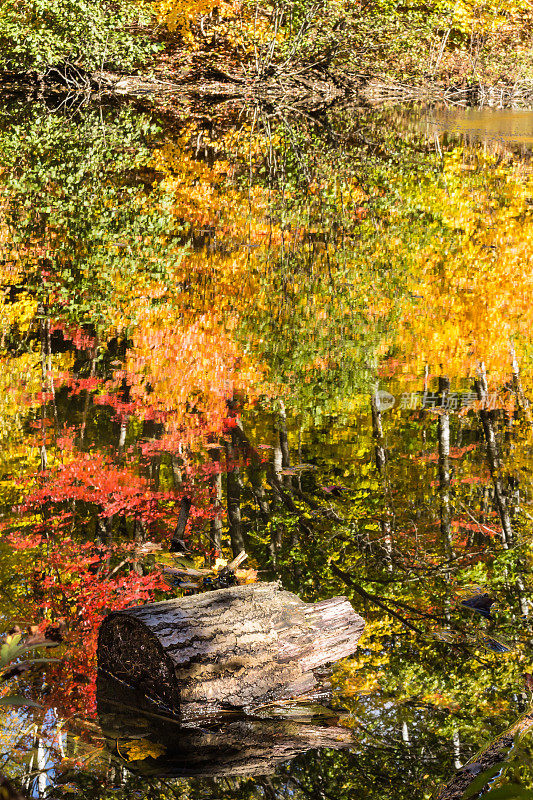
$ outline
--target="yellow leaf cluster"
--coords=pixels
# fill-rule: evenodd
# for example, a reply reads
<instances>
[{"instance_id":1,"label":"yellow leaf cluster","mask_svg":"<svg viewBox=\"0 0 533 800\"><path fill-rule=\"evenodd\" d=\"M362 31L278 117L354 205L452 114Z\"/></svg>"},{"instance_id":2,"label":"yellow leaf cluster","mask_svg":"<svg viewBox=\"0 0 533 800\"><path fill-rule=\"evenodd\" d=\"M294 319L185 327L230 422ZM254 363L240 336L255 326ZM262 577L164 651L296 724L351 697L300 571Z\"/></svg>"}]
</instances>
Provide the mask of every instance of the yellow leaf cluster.
<instances>
[{"instance_id":1,"label":"yellow leaf cluster","mask_svg":"<svg viewBox=\"0 0 533 800\"><path fill-rule=\"evenodd\" d=\"M459 242L450 250L437 249L439 242L419 254L418 271L423 278L412 287L420 302L410 302L405 309L405 323L399 334L399 344L412 358L452 377L474 376L482 361L495 381L507 380L510 370L510 350L512 343L522 352L527 345L533 320L533 307L530 300L533 289L533 218L529 209L529 202L533 192L532 182L519 179L507 168L486 166L493 179L484 192L471 196L467 183L460 180L461 154L455 153L446 159L445 169L447 196L438 198L443 204L443 219L451 228L462 232Z\"/></svg>"},{"instance_id":2,"label":"yellow leaf cluster","mask_svg":"<svg viewBox=\"0 0 533 800\"><path fill-rule=\"evenodd\" d=\"M165 745L145 739L139 739L122 747L121 749L126 755L127 760L131 762L143 760L149 757L156 759L166 751Z\"/></svg>"}]
</instances>

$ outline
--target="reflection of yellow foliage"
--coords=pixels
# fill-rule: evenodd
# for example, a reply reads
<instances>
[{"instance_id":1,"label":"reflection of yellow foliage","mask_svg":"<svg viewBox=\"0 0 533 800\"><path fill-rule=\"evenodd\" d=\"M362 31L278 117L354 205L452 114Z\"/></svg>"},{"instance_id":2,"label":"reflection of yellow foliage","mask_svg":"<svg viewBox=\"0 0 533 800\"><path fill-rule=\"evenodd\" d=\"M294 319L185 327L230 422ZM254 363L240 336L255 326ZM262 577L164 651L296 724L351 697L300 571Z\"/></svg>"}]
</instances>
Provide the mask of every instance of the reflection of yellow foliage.
<instances>
[{"instance_id":1,"label":"reflection of yellow foliage","mask_svg":"<svg viewBox=\"0 0 533 800\"><path fill-rule=\"evenodd\" d=\"M442 371L450 377L464 377L474 374L480 362L484 362L488 372L495 381L504 381L510 374L510 344L527 346L533 321L533 219L529 210L528 201L533 191L531 184L514 176L508 166L495 166L490 156L479 156L480 166L488 177L485 187L477 187L473 196L470 181L465 181L461 150L445 155L444 184L446 193L434 198L433 205L442 204L441 214L445 223L461 235L460 242L444 252L440 240L419 254L418 265L421 278L414 287L414 292L421 297L420 302L407 309L399 340L400 346L420 362L426 362L437 372Z\"/></svg>"},{"instance_id":2,"label":"reflection of yellow foliage","mask_svg":"<svg viewBox=\"0 0 533 800\"><path fill-rule=\"evenodd\" d=\"M167 143L155 153L153 159L154 167L165 175L160 186L174 196L174 212L176 216L194 226L199 227L216 224L218 231L228 238L236 237L238 244L244 244L249 225L253 224L252 235L265 237L271 234L268 216L268 191L263 187L240 187L235 180L238 168L248 170L247 159L258 157L266 142L248 125L242 125L237 139L235 130L228 132L223 141L209 141L205 133L190 125L177 139ZM196 141L215 151L217 157L212 165L196 158L191 143Z\"/></svg>"},{"instance_id":3,"label":"reflection of yellow foliage","mask_svg":"<svg viewBox=\"0 0 533 800\"><path fill-rule=\"evenodd\" d=\"M14 433L13 426L19 427L29 408L37 406L40 402L35 398L41 387L40 354L33 352L29 352L15 358L10 355L0 354L0 438L12 438Z\"/></svg>"},{"instance_id":4,"label":"reflection of yellow foliage","mask_svg":"<svg viewBox=\"0 0 533 800\"><path fill-rule=\"evenodd\" d=\"M379 673L382 668L390 662L389 650L385 645L385 641L391 634L391 622L385 618L380 620L371 620L366 622L365 628L358 644L358 649L355 656L342 662L335 671L334 679L335 685L342 695L346 697L374 692L380 688Z\"/></svg>"},{"instance_id":5,"label":"reflection of yellow foliage","mask_svg":"<svg viewBox=\"0 0 533 800\"><path fill-rule=\"evenodd\" d=\"M4 337L12 327L16 325L19 333L25 333L29 328L36 314L38 303L28 292L22 292L14 303L7 303L5 294L0 309L0 332Z\"/></svg>"}]
</instances>

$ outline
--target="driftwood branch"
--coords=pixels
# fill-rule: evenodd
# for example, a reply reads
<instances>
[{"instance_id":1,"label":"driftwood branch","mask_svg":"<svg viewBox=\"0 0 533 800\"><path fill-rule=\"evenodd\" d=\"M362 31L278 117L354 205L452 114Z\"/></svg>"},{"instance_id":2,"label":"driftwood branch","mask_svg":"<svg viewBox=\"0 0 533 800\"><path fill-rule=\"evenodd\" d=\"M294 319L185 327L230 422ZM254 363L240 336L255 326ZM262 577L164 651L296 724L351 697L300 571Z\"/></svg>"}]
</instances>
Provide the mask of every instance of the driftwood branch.
<instances>
[{"instance_id":1,"label":"driftwood branch","mask_svg":"<svg viewBox=\"0 0 533 800\"><path fill-rule=\"evenodd\" d=\"M435 800L460 800L473 783L485 772L506 759L509 750L512 746L516 738L528 733L533 727L533 712L525 714L506 731L482 750L478 754L459 770L452 780L441 789ZM485 785L492 779L493 775L489 773ZM479 786L479 793L485 787Z\"/></svg>"}]
</instances>

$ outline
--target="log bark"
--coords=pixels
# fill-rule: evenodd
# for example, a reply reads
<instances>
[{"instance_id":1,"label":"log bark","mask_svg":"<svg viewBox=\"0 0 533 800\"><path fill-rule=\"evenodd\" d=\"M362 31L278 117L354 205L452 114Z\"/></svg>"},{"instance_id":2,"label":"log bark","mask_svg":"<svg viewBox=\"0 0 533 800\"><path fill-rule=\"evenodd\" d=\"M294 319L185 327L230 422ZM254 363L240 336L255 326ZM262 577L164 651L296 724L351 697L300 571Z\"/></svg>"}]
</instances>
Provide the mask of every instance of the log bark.
<instances>
[{"instance_id":1,"label":"log bark","mask_svg":"<svg viewBox=\"0 0 533 800\"><path fill-rule=\"evenodd\" d=\"M319 683L314 671L321 666L352 654L364 627L364 620L354 612L346 598L337 597L314 604L306 604L295 595L280 589L275 582L233 587L128 609L110 614L101 624L98 646L98 669L116 677L188 718L206 714L206 708L216 710L232 708L249 711L265 704L297 697L304 697L316 691Z\"/></svg>"},{"instance_id":2,"label":"log bark","mask_svg":"<svg viewBox=\"0 0 533 800\"><path fill-rule=\"evenodd\" d=\"M241 496L242 482L238 465L236 447L238 441L232 432L230 440L225 440L224 444L226 455L226 479L227 511L230 537L233 555L236 558L242 550L246 549L242 532L241 513Z\"/></svg>"}]
</instances>

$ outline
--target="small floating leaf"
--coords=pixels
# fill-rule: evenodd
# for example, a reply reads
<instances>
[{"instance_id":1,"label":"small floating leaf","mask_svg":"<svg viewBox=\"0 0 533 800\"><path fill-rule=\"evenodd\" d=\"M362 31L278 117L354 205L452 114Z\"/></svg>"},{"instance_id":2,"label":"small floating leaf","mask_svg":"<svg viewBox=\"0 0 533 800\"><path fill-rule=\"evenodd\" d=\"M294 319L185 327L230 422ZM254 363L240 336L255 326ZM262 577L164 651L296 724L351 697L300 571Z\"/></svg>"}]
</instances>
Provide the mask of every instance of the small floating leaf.
<instances>
[{"instance_id":1,"label":"small floating leaf","mask_svg":"<svg viewBox=\"0 0 533 800\"><path fill-rule=\"evenodd\" d=\"M291 467L287 467L281 470L280 474L289 476L293 475L297 475L306 471L313 471L318 470L316 466L312 464L303 464L298 464Z\"/></svg>"},{"instance_id":2,"label":"small floating leaf","mask_svg":"<svg viewBox=\"0 0 533 800\"><path fill-rule=\"evenodd\" d=\"M16 695L9 695L0 698L0 706L23 707L31 707L42 708L39 704L22 696Z\"/></svg>"},{"instance_id":3,"label":"small floating leaf","mask_svg":"<svg viewBox=\"0 0 533 800\"><path fill-rule=\"evenodd\" d=\"M433 636L437 639L449 643L455 643L462 638L461 635L454 631L449 629L440 629L433 632Z\"/></svg>"},{"instance_id":4,"label":"small floating leaf","mask_svg":"<svg viewBox=\"0 0 533 800\"><path fill-rule=\"evenodd\" d=\"M123 749L126 754L127 761L140 761L150 757L157 758L166 751L166 747L160 743L152 742L146 739L140 739L126 745Z\"/></svg>"}]
</instances>

